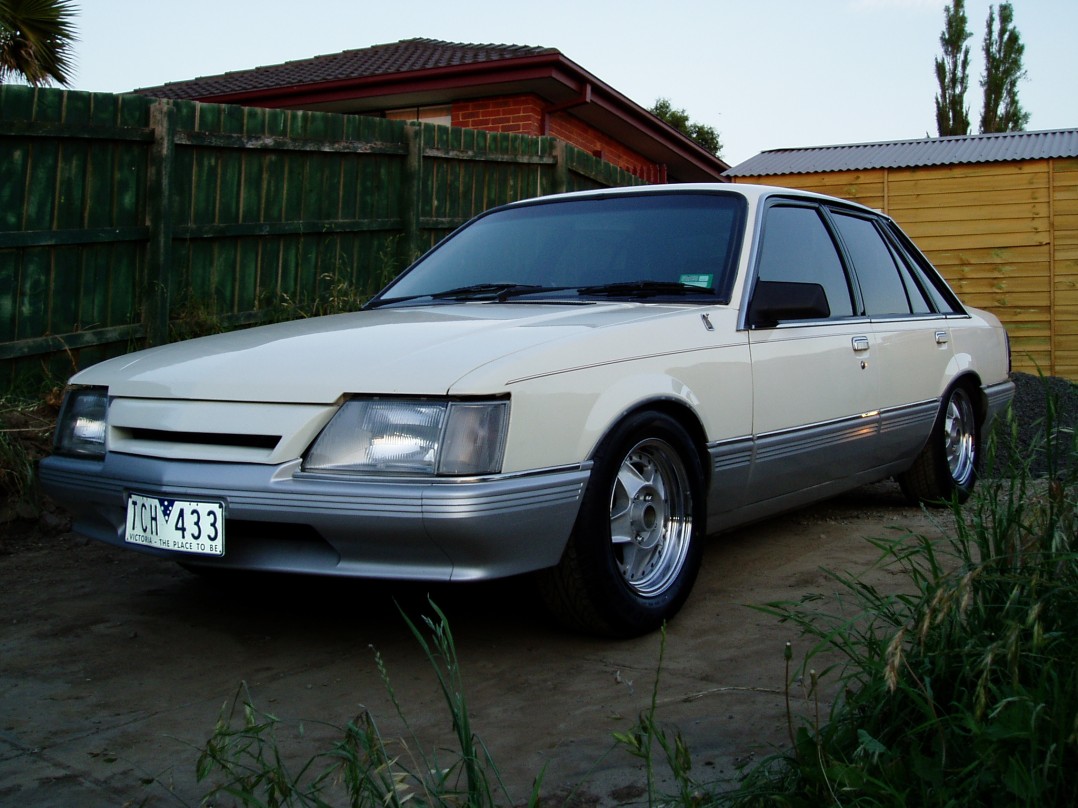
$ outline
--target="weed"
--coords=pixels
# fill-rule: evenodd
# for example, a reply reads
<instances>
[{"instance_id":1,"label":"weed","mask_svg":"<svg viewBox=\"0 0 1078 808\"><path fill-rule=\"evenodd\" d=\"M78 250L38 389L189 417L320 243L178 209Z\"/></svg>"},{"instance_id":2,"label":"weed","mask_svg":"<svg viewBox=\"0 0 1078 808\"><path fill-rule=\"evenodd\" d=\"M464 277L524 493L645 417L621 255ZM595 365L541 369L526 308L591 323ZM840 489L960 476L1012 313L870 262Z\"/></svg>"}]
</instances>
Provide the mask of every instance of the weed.
<instances>
[{"instance_id":1,"label":"weed","mask_svg":"<svg viewBox=\"0 0 1078 808\"><path fill-rule=\"evenodd\" d=\"M1078 481L1073 471L1078 450L1072 434L1055 428L1050 404L1042 431L1043 446L1023 456L1047 459L1048 478L1036 480L1017 452L1011 475L984 481L965 509L953 505L954 528L944 540L911 534L875 541L882 560L901 572L905 586L888 594L853 576L830 572L841 593L834 600L810 594L798 601L767 604L762 610L792 624L816 642L804 661L837 653L837 689L841 694L825 724L816 719L798 729L792 750L769 758L748 774L738 793L721 796L721 802L736 805L1078 805L1078 660Z\"/></svg>"},{"instance_id":2,"label":"weed","mask_svg":"<svg viewBox=\"0 0 1078 808\"><path fill-rule=\"evenodd\" d=\"M655 682L649 707L641 713L636 724L628 732L617 732L613 734L615 742L631 754L644 762L647 781L648 806L659 804L693 806L700 804L703 799L703 791L691 776L692 762L690 751L679 730L675 729L668 730L659 723L657 716L659 685L666 644L666 625L661 628L660 652ZM655 770L655 746L661 750L664 761L671 774L677 790L676 795L665 797L659 796Z\"/></svg>"},{"instance_id":3,"label":"weed","mask_svg":"<svg viewBox=\"0 0 1078 808\"><path fill-rule=\"evenodd\" d=\"M1049 403L1039 447L1011 454L1011 474L985 480L965 507L952 505L953 524L933 538L909 532L871 541L880 550L880 564L899 572L901 585L884 592L859 577L831 571L840 593L831 599L815 594L758 608L798 628L814 641L799 673L791 671L792 646L785 647L787 713L791 747L748 770L738 790L709 794L692 776L692 757L679 730L661 725L656 710L667 635L664 628L651 704L628 731L614 734L614 743L645 763L647 805L922 806L1078 805L1078 606L1078 443L1073 432L1058 428ZM227 794L243 805L329 805L330 788L343 789L353 806L513 805L490 754L471 726L454 641L444 614L433 605L435 618L424 618L425 631L404 618L435 670L458 744L448 762L427 751L409 729L409 739L386 740L367 711L348 724L334 748L291 770L281 757L275 735L277 719L254 709L245 687L222 719L199 759L198 778L219 778L207 798ZM821 713L821 682L832 676L839 695L825 720ZM795 721L791 691L795 678L802 683L809 717ZM380 657L375 659L401 722L408 724ZM659 763L671 773L676 793L659 795ZM1046 463L1047 477L1036 477L1028 464L1033 456ZM996 441L1014 433L1013 422L997 432ZM540 775L527 804L539 803Z\"/></svg>"},{"instance_id":4,"label":"weed","mask_svg":"<svg viewBox=\"0 0 1078 808\"><path fill-rule=\"evenodd\" d=\"M13 499L18 502L32 501L34 488L34 461L23 444L14 438L15 428L0 427L0 490L6 499Z\"/></svg>"},{"instance_id":5,"label":"weed","mask_svg":"<svg viewBox=\"0 0 1078 808\"><path fill-rule=\"evenodd\" d=\"M371 296L389 284L403 269L400 264L399 253L402 234L398 234L387 239L385 244L378 254L378 269L374 276L374 288L370 290ZM419 258L419 254L414 254L409 257L408 264L412 263Z\"/></svg>"},{"instance_id":6,"label":"weed","mask_svg":"<svg viewBox=\"0 0 1078 808\"><path fill-rule=\"evenodd\" d=\"M40 513L41 495L36 482L36 462L49 451L54 414L45 402L6 398L0 400L0 507L0 519L19 518L34 518Z\"/></svg>"},{"instance_id":7,"label":"weed","mask_svg":"<svg viewBox=\"0 0 1078 808\"><path fill-rule=\"evenodd\" d=\"M220 312L215 298L192 298L172 312L169 323L169 340L174 342L224 332L227 328L224 317Z\"/></svg>"},{"instance_id":8,"label":"weed","mask_svg":"<svg viewBox=\"0 0 1078 808\"><path fill-rule=\"evenodd\" d=\"M375 659L384 685L406 729L409 739L386 739L371 714L365 710L343 728L340 738L328 752L319 753L294 768L286 761L277 738L278 718L256 709L246 686L241 686L231 706L227 705L198 759L196 771L199 781L217 779L203 802L227 795L243 806L324 806L341 804L378 807L466 805L476 807L515 803L508 795L488 750L472 730L454 641L445 615L431 602L435 618L423 617L426 633L405 615L404 619L433 667L452 722L458 746L451 761L439 759L436 753L426 751L409 728L380 656ZM537 778L528 806L538 805L541 777Z\"/></svg>"}]
</instances>

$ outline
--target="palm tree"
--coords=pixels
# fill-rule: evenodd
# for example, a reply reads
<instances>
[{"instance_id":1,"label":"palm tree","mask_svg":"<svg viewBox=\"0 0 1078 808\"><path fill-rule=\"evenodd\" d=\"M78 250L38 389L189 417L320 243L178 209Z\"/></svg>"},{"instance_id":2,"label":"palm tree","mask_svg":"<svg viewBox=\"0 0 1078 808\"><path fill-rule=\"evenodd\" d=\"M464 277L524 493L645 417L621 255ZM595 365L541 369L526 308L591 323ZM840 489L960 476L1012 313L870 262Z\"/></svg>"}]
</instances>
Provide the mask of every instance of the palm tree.
<instances>
[{"instance_id":1,"label":"palm tree","mask_svg":"<svg viewBox=\"0 0 1078 808\"><path fill-rule=\"evenodd\" d=\"M0 84L11 76L23 78L32 85L41 86L55 82L62 85L70 84L73 63L71 49L76 39L73 21L77 8L70 0L0 0Z\"/></svg>"}]
</instances>

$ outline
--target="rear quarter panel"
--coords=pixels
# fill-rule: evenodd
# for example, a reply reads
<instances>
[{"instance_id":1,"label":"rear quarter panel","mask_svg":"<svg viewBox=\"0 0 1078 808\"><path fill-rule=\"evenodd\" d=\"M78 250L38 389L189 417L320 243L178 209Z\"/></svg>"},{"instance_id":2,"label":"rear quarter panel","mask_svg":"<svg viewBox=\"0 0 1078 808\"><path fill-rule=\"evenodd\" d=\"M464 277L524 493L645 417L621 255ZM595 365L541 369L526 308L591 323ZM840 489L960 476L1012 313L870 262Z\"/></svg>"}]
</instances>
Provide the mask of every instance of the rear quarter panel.
<instances>
[{"instance_id":1,"label":"rear quarter panel","mask_svg":"<svg viewBox=\"0 0 1078 808\"><path fill-rule=\"evenodd\" d=\"M1007 381L1010 373L1010 359L1007 333L996 316L978 309L968 309L971 318L954 322L951 333L956 365L959 370L967 369L977 373L983 385L989 385Z\"/></svg>"}]
</instances>

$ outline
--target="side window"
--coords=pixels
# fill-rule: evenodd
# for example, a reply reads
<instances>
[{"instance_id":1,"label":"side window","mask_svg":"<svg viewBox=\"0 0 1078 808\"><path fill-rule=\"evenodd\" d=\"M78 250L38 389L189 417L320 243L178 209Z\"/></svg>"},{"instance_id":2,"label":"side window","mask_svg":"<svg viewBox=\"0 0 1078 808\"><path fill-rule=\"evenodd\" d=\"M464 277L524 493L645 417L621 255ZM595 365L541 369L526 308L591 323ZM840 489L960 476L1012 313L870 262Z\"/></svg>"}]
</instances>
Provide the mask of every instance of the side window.
<instances>
[{"instance_id":1,"label":"side window","mask_svg":"<svg viewBox=\"0 0 1078 808\"><path fill-rule=\"evenodd\" d=\"M905 234L894 223L889 223L888 232L905 264L923 292L931 302L932 308L936 311L946 314L960 314L963 310L956 296L936 270L917 249Z\"/></svg>"},{"instance_id":2,"label":"side window","mask_svg":"<svg viewBox=\"0 0 1078 808\"><path fill-rule=\"evenodd\" d=\"M913 314L927 314L935 311L926 291L916 278L916 274L907 256L896 248L892 247L894 258L899 267L899 271L909 299Z\"/></svg>"},{"instance_id":3,"label":"side window","mask_svg":"<svg viewBox=\"0 0 1078 808\"><path fill-rule=\"evenodd\" d=\"M833 219L852 262L858 279L864 303L865 311L869 316L910 314L912 309L906 286L900 273L893 254L873 222L868 219L835 211Z\"/></svg>"},{"instance_id":4,"label":"side window","mask_svg":"<svg viewBox=\"0 0 1078 808\"><path fill-rule=\"evenodd\" d=\"M764 221L758 266L758 281L781 284L817 284L822 286L832 317L848 317L854 314L848 281L835 245L818 211L812 207L778 205L768 210Z\"/></svg>"}]
</instances>

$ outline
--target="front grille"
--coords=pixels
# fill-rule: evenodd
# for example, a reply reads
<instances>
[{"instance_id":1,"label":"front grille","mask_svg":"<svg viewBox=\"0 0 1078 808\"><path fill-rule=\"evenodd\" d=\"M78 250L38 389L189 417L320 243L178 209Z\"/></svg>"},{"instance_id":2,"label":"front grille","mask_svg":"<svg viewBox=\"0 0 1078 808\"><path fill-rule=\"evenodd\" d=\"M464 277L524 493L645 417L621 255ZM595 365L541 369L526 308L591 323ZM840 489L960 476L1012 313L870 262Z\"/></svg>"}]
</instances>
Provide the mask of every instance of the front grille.
<instances>
[{"instance_id":1,"label":"front grille","mask_svg":"<svg viewBox=\"0 0 1078 808\"><path fill-rule=\"evenodd\" d=\"M181 432L141 428L132 428L123 431L133 440L180 444L250 448L271 451L276 448L281 436L225 433Z\"/></svg>"}]
</instances>

